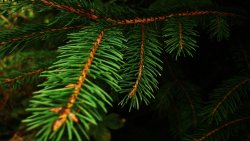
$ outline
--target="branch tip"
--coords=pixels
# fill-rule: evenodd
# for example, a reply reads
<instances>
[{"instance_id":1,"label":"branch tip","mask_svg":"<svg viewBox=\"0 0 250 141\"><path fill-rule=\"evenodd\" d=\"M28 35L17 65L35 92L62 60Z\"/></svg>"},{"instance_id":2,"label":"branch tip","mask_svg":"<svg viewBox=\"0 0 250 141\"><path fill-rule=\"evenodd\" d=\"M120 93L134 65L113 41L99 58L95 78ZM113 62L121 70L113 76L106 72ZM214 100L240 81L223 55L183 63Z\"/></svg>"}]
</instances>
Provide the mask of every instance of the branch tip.
<instances>
[{"instance_id":1,"label":"branch tip","mask_svg":"<svg viewBox=\"0 0 250 141\"><path fill-rule=\"evenodd\" d=\"M94 58L95 53L100 45L101 42L104 35L104 31L102 31L98 36L95 43L94 44L91 51L90 52L89 57L86 62L81 73L81 76L79 76L78 81L76 84L69 84L66 86L64 87L69 88L74 88L73 93L74 94L71 94L70 98L66 106L67 107L61 108L63 107L56 107L51 109L51 111L55 111L55 112L59 113L58 118L53 124L52 127L53 131L55 131L59 128L67 121L67 117L71 118L74 122L78 122L78 120L77 116L73 113L71 111L72 108L75 103L78 96L80 92L81 87L83 86L87 76L87 72L89 69L91 65Z\"/></svg>"}]
</instances>

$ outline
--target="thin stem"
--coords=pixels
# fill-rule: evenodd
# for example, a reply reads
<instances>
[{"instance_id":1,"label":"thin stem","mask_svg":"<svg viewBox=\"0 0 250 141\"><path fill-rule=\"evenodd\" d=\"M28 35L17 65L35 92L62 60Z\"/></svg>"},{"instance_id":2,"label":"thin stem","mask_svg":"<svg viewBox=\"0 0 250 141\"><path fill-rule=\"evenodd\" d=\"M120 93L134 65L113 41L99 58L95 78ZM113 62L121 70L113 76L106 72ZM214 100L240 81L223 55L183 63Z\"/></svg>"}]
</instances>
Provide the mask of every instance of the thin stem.
<instances>
[{"instance_id":1,"label":"thin stem","mask_svg":"<svg viewBox=\"0 0 250 141\"><path fill-rule=\"evenodd\" d=\"M199 10L201 11L195 10L197 11L192 11L176 13L172 13L168 15L159 16L155 17L139 18L132 19L116 20L109 18L105 19L108 21L117 24L121 25L126 24L144 24L154 22L164 21L172 17L188 17L192 16L209 15L209 14L216 15L229 16L233 17L237 17L246 18L246 17L232 13L226 12L215 11L203 10Z\"/></svg>"},{"instance_id":2,"label":"thin stem","mask_svg":"<svg viewBox=\"0 0 250 141\"><path fill-rule=\"evenodd\" d=\"M237 123L245 120L249 120L250 118L250 116L246 116L248 117L244 117L231 121L226 123L208 132L203 136L197 140L196 138L194 141L203 141L207 138L214 134L222 129Z\"/></svg>"},{"instance_id":3,"label":"thin stem","mask_svg":"<svg viewBox=\"0 0 250 141\"><path fill-rule=\"evenodd\" d=\"M60 9L65 10L69 12L75 13L82 16L86 17L90 19L95 20L99 19L100 17L96 15L95 14L94 12L82 9L78 9L71 7L67 5L61 4L62 5L58 4L57 4L48 0L41 0L45 5L52 6Z\"/></svg>"},{"instance_id":4,"label":"thin stem","mask_svg":"<svg viewBox=\"0 0 250 141\"><path fill-rule=\"evenodd\" d=\"M108 18L104 18L107 21L112 23L121 25L122 24L144 24L154 22L163 21L171 17L182 17L193 16L206 15L210 14L227 16L238 17L247 18L233 13L216 11L207 11L209 10L200 11L196 10L196 11L183 12L179 13L172 13L168 15L159 16L155 17L139 18L137 17L133 19L115 20L117 19ZM46 5L57 7L57 8L65 10L88 18L93 20L97 20L102 18L104 17L101 17L95 14L94 12L83 9L76 9L66 5L61 5L51 2L48 0L42 0L42 2Z\"/></svg>"},{"instance_id":5,"label":"thin stem","mask_svg":"<svg viewBox=\"0 0 250 141\"><path fill-rule=\"evenodd\" d=\"M180 49L183 49L183 38L182 40L183 36L182 34L183 34L182 24L181 19L178 20L179 28L179 43Z\"/></svg>"},{"instance_id":6,"label":"thin stem","mask_svg":"<svg viewBox=\"0 0 250 141\"><path fill-rule=\"evenodd\" d=\"M228 99L229 96L241 86L249 81L250 81L249 77L248 79L245 79L236 85L229 91L228 92L222 99L222 100L218 102L218 103L213 110L212 109L211 115L213 115L217 112L219 108L226 99Z\"/></svg>"},{"instance_id":7,"label":"thin stem","mask_svg":"<svg viewBox=\"0 0 250 141\"><path fill-rule=\"evenodd\" d=\"M129 94L130 96L130 98L132 98L136 92L137 89L142 76L143 67L144 61L144 56L145 40L145 29L144 25L141 25L141 40L140 55L140 59L139 70L136 82L134 85L132 90L131 90Z\"/></svg>"},{"instance_id":8,"label":"thin stem","mask_svg":"<svg viewBox=\"0 0 250 141\"><path fill-rule=\"evenodd\" d=\"M39 69L34 71L24 73L23 75L20 75L13 78L8 78L4 79L4 82L7 83L12 83L25 77L26 76L30 76L35 75L44 71L45 69L44 67L43 69Z\"/></svg>"},{"instance_id":9,"label":"thin stem","mask_svg":"<svg viewBox=\"0 0 250 141\"><path fill-rule=\"evenodd\" d=\"M34 33L29 34L19 37L13 38L7 41L0 42L0 46L13 42L19 41L22 40L36 36L38 36L46 34L55 32L59 32L65 30L80 29L86 27L84 26L69 26L67 27L59 28L49 29L42 31Z\"/></svg>"}]
</instances>

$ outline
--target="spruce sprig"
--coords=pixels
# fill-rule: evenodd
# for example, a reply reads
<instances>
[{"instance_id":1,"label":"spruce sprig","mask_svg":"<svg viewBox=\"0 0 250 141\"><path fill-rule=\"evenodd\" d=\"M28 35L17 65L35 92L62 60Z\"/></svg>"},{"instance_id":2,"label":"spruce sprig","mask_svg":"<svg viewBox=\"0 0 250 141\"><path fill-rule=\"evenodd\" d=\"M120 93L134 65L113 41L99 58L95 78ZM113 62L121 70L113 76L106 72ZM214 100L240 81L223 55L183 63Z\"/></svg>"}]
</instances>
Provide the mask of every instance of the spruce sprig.
<instances>
[{"instance_id":1,"label":"spruce sprig","mask_svg":"<svg viewBox=\"0 0 250 141\"><path fill-rule=\"evenodd\" d=\"M92 26L75 33L69 35L70 40L67 45L59 48L59 60L52 65L49 70L42 74L42 76L46 76L48 80L42 84L44 88L38 91L33 98L30 106L27 110L34 114L23 121L27 124L29 130L40 127L37 135L43 140L51 139L60 140L62 134L67 132L69 140L75 139L80 141L79 134L83 134L88 139L88 133L91 124L95 124L102 119L100 113L105 113L107 110L106 104L112 106L112 99L108 93L100 85L101 82L105 83L115 90L120 90L118 83L120 77L117 73L120 68L120 64L122 61L122 54L118 51L123 48L123 44L124 38L118 30L112 27L112 30L99 26ZM110 61L114 61L117 63L110 63ZM87 34L89 36L83 36ZM45 117L48 120L44 120Z\"/></svg>"}]
</instances>

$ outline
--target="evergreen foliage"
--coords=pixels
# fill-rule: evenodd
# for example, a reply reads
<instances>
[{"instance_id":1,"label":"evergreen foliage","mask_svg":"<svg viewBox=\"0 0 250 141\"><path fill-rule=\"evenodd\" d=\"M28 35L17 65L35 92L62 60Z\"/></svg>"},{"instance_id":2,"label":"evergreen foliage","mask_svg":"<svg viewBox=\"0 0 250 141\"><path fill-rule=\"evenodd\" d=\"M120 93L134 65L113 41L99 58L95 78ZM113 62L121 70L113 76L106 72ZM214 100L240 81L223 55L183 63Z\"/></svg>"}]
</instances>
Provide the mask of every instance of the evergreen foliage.
<instances>
[{"instance_id":1,"label":"evergreen foliage","mask_svg":"<svg viewBox=\"0 0 250 141\"><path fill-rule=\"evenodd\" d=\"M120 92L126 95L120 103L121 105L125 105L129 101L131 100L130 109L133 108L139 109L139 106L141 102L148 104L150 103L150 99L153 99L154 97L153 93L155 89L157 89L158 82L156 78L160 75L160 70L162 69L161 65L161 61L159 58L161 53L161 49L159 48L161 45L157 39L158 36L153 27L145 28L143 24L142 26L132 27L132 31L128 33L128 40L127 44L128 48L124 52L124 60L125 62L121 69L122 79L119 85L123 88Z\"/></svg>"},{"instance_id":2,"label":"evergreen foliage","mask_svg":"<svg viewBox=\"0 0 250 141\"><path fill-rule=\"evenodd\" d=\"M95 0L91 1L81 0L21 0L0 1L1 16L12 20L11 13L19 13L23 11L32 11L28 20L18 23L13 19L13 23L4 18L0 22L6 28L0 28L0 70L4 72L0 80L3 103L8 96L7 89L19 88L30 84L39 85L30 91L34 92L26 108L28 115L22 120L27 131L35 132L35 138L42 141L51 140L75 140L80 141L84 140L109 141L111 137L110 129L115 130L121 128L124 122L118 115L108 112L117 104L127 108L131 111L152 103L156 103L155 109L165 114L161 117L168 119L171 133L176 140L204 141L227 140L235 133L241 133L249 137L249 127L250 113L244 111L249 111L249 72L228 79L207 95L203 95L199 87L182 77L183 72L179 72L173 68L171 60L175 62L196 56L199 51L199 37L204 28L211 38L221 41L230 38L230 27L235 24L227 19L235 19L240 20L244 23L248 18L240 13L222 7L212 8L213 2L206 0L202 2L189 0L182 3L178 0L156 0L150 3L140 2L131 4L123 0L107 1ZM17 69L16 62L26 62ZM149 4L142 8L138 8L142 4ZM162 8L165 4L169 8ZM26 59L31 58L31 63Z\"/></svg>"},{"instance_id":3,"label":"evergreen foliage","mask_svg":"<svg viewBox=\"0 0 250 141\"><path fill-rule=\"evenodd\" d=\"M184 16L184 18L180 18L176 19L172 18L169 20L165 20L166 24L164 24L164 36L166 39L165 43L167 47L166 46L166 51L167 53L175 55L176 60L179 56L192 56L193 52L191 51L195 51L197 47L197 43L195 37L197 37L198 36L194 28L196 25L192 20L188 21Z\"/></svg>"}]
</instances>

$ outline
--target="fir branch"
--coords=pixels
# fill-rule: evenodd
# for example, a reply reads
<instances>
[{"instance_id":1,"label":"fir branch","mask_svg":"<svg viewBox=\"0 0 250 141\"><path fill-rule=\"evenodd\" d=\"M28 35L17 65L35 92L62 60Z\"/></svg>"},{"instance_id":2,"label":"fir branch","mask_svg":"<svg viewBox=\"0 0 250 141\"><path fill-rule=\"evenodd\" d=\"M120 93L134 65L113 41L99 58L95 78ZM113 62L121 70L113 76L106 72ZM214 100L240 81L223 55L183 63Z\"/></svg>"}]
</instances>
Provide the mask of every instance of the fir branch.
<instances>
[{"instance_id":1,"label":"fir branch","mask_svg":"<svg viewBox=\"0 0 250 141\"><path fill-rule=\"evenodd\" d=\"M79 132L80 132L87 138L89 138L90 125L96 125L102 118L102 114L107 112L106 104L112 106L111 101L113 100L102 86L103 83L109 86L113 90L117 91L121 89L118 85L118 80L122 78L118 74L122 60L122 54L118 51L123 49L124 45L123 46L124 37L118 28L106 29L105 26L98 25L86 28L78 32L69 34L69 38L70 40L67 45L59 48L60 55L58 56L59 60L52 65L49 70L45 71L41 76L45 76L49 79L40 86L44 86L43 90L38 91L31 101L31 106L27 110L31 111L32 115L23 121L29 126L28 130L40 127L36 135L41 137L42 140L53 139L60 140L64 134L66 129L69 135L68 140L76 139L80 141ZM85 65L82 67L82 62Z\"/></svg>"},{"instance_id":2,"label":"fir branch","mask_svg":"<svg viewBox=\"0 0 250 141\"><path fill-rule=\"evenodd\" d=\"M67 1L55 0L41 0L36 3L39 6L44 5L41 10L47 11L46 7L50 7L59 9L62 15L56 18L48 25L40 25L32 27L25 26L22 28L7 33L1 32L0 50L1 54L12 51L18 46L24 46L34 40L46 38L54 40L59 35L66 35L67 30L79 29L79 31L70 33L68 43L57 50L60 52L59 59L52 66L40 75L48 77L47 81L42 84L43 88L37 92L35 92L28 110L33 114L24 121L27 125L29 130L38 129L36 136L40 136L39 140L66 140L61 136L66 135L69 140L76 140L81 141L84 137L88 138L91 126L96 125L107 111L107 104L111 106L112 99L109 93L116 91L126 95L119 104L123 106L130 101L130 108L138 108L142 103L149 104L149 100L154 98L154 93L158 86L158 76L161 76L162 64L160 56L162 52L158 29L161 25L155 23L164 21L163 35L166 39L166 52L174 54L176 58L182 54L192 56L192 51L196 51L197 47L197 43L195 39L198 35L194 28L196 22L191 17L206 15L227 16L245 18L245 17L233 13L209 10L200 10L180 12L176 12L168 14L163 11L159 16L155 10L153 14L145 9L141 11L125 10L124 6L120 7L125 11L121 16L111 7L89 8L84 4L88 5L91 1L87 2L83 0L76 1L72 0ZM169 67L174 81L167 89L169 93L176 95L166 96L167 101L171 102L169 108L174 105L175 114L168 114L173 117L177 114L176 119L169 117L170 121L177 121L180 130L177 134L181 136L190 130L195 130L199 119L197 112L199 111L199 101L193 86L176 77L171 67ZM248 78L231 87L226 87L227 93L219 93L224 95L217 95L217 101L212 101L212 108L206 109L213 116L222 121L221 114L232 112L237 108L240 97L237 97L238 89L249 82ZM242 121L249 120L249 116L230 121L206 133L196 141L203 141L225 128ZM217 33L219 41L223 34L228 35L229 29L225 22L221 23L214 20L211 25L213 33ZM13 78L6 78L4 83L11 83L23 78L34 75L43 71L41 68L37 70L28 72ZM122 27L128 28L128 43L122 33ZM24 0L28 2L33 3L34 1ZM94 0L93 4L99 3ZM58 34L52 34L56 32L61 32ZM249 89L245 88L243 93ZM84 25L89 25L86 29ZM84 136L80 136L80 131Z\"/></svg>"},{"instance_id":3,"label":"fir branch","mask_svg":"<svg viewBox=\"0 0 250 141\"><path fill-rule=\"evenodd\" d=\"M210 21L210 24L208 26L209 30L208 28L210 34L210 38L212 38L216 37L217 41L221 41L223 38L228 39L230 34L230 31L229 26L226 20L224 19L220 16L216 15L216 17Z\"/></svg>"},{"instance_id":4,"label":"fir branch","mask_svg":"<svg viewBox=\"0 0 250 141\"><path fill-rule=\"evenodd\" d=\"M196 49L198 47L196 39L198 35L194 28L196 25L196 23L192 20L185 18L172 18L166 21L165 20L163 31L163 37L165 37L166 48L166 52L174 55L175 59L179 58L178 57L183 55L184 57L187 55L192 57L193 55L193 53Z\"/></svg>"},{"instance_id":5,"label":"fir branch","mask_svg":"<svg viewBox=\"0 0 250 141\"><path fill-rule=\"evenodd\" d=\"M157 22L164 21L170 18L175 17L190 17L194 16L209 15L217 15L224 16L235 17L246 18L246 17L232 13L228 12L215 11L203 10L195 10L197 11L192 11L176 13L172 13L167 15L153 17L139 18L131 19L117 20L109 18L107 18L107 21L117 24L121 25L128 24L145 24L153 22Z\"/></svg>"},{"instance_id":6,"label":"fir branch","mask_svg":"<svg viewBox=\"0 0 250 141\"><path fill-rule=\"evenodd\" d=\"M182 40L183 36L182 38L183 34L182 36L183 32L181 19L178 19L179 29L179 44L181 51L183 48L183 38Z\"/></svg>"},{"instance_id":7,"label":"fir branch","mask_svg":"<svg viewBox=\"0 0 250 141\"><path fill-rule=\"evenodd\" d=\"M71 109L75 102L79 94L81 89L83 86L87 76L87 72L89 69L89 68L91 65L95 55L95 53L99 46L101 42L104 35L104 31L102 31L97 38L96 41L93 46L88 59L87 60L81 73L82 75L78 78L78 82L75 84L70 84L65 87L68 88L73 87L74 89L73 94L72 94L66 107L65 108L59 107L59 109L57 108L55 108L59 110L54 110L54 108L51 109L51 111L59 113L58 119L53 123L53 131L55 131L66 122L68 116L69 117L73 120L73 121L78 122L78 120L76 116L71 111Z\"/></svg>"},{"instance_id":8,"label":"fir branch","mask_svg":"<svg viewBox=\"0 0 250 141\"><path fill-rule=\"evenodd\" d=\"M57 53L51 50L43 51L44 50L39 50L37 51L31 51L33 52L27 51L20 52L4 57L0 62L0 73L2 74L2 78L0 80L0 86L1 84L3 88L9 89L13 89L20 88L20 86L29 85L33 86L41 82L40 80L45 80L42 78L43 79L38 79L39 76L41 72L45 71L55 60L57 55Z\"/></svg>"},{"instance_id":9,"label":"fir branch","mask_svg":"<svg viewBox=\"0 0 250 141\"><path fill-rule=\"evenodd\" d=\"M39 36L50 33L63 31L65 30L69 30L80 29L85 27L87 26L67 26L65 27L59 28L55 28L47 29L43 31L38 32L29 34L19 37L13 38L9 40L0 42L0 46L10 43L22 40L36 36Z\"/></svg>"},{"instance_id":10,"label":"fir branch","mask_svg":"<svg viewBox=\"0 0 250 141\"><path fill-rule=\"evenodd\" d=\"M242 108L242 103L244 103L248 97L250 80L249 76L237 76L223 82L220 87L216 88L210 95L211 95L210 99L207 104L203 109L201 113L205 120L211 123L213 123L213 122L217 125L221 123L222 121L227 120L230 116L231 115Z\"/></svg>"},{"instance_id":11,"label":"fir branch","mask_svg":"<svg viewBox=\"0 0 250 141\"><path fill-rule=\"evenodd\" d=\"M194 139L193 141L203 141L205 140L214 134L225 128L228 128L226 127L230 126L234 124L238 124L237 123L247 120L250 120L250 116L245 116L247 117L242 117L226 123L208 132L204 135L198 139Z\"/></svg>"},{"instance_id":12,"label":"fir branch","mask_svg":"<svg viewBox=\"0 0 250 141\"><path fill-rule=\"evenodd\" d=\"M131 91L129 94L130 96L130 98L132 98L136 92L138 86L142 76L142 74L144 63L144 54L145 42L145 38L144 40L145 36L145 30L144 25L141 25L141 41L140 54L140 58L139 69L137 78L132 90Z\"/></svg>"},{"instance_id":13,"label":"fir branch","mask_svg":"<svg viewBox=\"0 0 250 141\"><path fill-rule=\"evenodd\" d=\"M211 116L214 116L218 111L219 113L219 109L223 103L224 102L233 94L238 94L234 92L236 91L246 83L248 83L250 80L250 78L245 78L247 79L244 79L235 85L230 89L229 90L219 102L218 100L218 102L214 107L211 113Z\"/></svg>"},{"instance_id":14,"label":"fir branch","mask_svg":"<svg viewBox=\"0 0 250 141\"><path fill-rule=\"evenodd\" d=\"M14 83L14 82L23 78L27 76L35 75L44 71L46 68L40 68L42 69L38 69L30 72L23 73L23 75L20 75L13 78L6 78L3 80L4 82L9 84L10 83Z\"/></svg>"},{"instance_id":15,"label":"fir branch","mask_svg":"<svg viewBox=\"0 0 250 141\"><path fill-rule=\"evenodd\" d=\"M140 29L137 25L132 31L128 33L129 37L126 46L128 46L124 52L124 64L121 69L122 77L123 78L120 82L120 86L122 87L121 93L125 95L123 99L120 101L119 105L123 106L130 101L129 111L133 108L139 109L141 102L143 102L147 105L151 102L149 100L154 98L153 91L158 88L157 86L158 82L156 78L157 76L161 75L160 70L162 69L161 64L162 63L159 58L161 53L160 44L157 39L159 36L158 32L154 31L155 29L148 24L147 29L144 25L140 25ZM132 91L130 90L132 86Z\"/></svg>"},{"instance_id":16,"label":"fir branch","mask_svg":"<svg viewBox=\"0 0 250 141\"><path fill-rule=\"evenodd\" d=\"M90 19L95 20L99 19L100 17L95 14L94 12L83 9L78 9L68 6L69 5L59 4L55 3L48 0L41 0L45 5L52 6L60 9L65 10L69 12L75 13L82 16L86 17Z\"/></svg>"}]
</instances>

